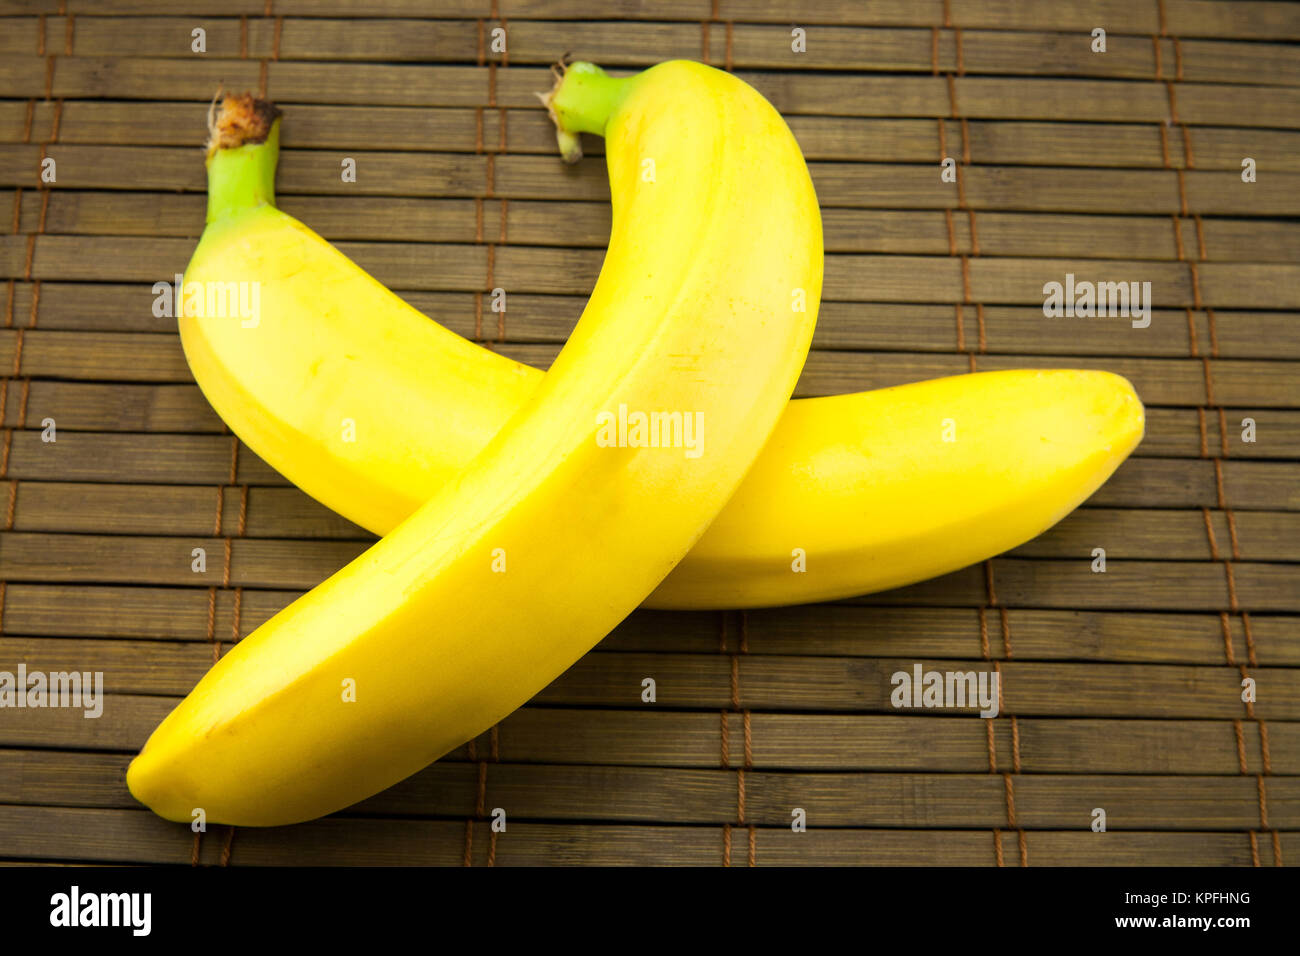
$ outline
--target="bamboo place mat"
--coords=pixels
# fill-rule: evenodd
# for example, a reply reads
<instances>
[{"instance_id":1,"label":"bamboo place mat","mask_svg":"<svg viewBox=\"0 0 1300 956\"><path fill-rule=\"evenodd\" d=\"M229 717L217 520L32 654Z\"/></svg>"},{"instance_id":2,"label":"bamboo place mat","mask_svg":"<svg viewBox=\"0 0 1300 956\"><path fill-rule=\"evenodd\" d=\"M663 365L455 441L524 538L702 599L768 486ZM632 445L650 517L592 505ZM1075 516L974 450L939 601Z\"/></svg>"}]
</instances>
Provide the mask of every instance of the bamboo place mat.
<instances>
[{"instance_id":1,"label":"bamboo place mat","mask_svg":"<svg viewBox=\"0 0 1300 956\"><path fill-rule=\"evenodd\" d=\"M786 0L325 0L126 0L118 4L0 1L0 209L12 211L0 236L5 512L0 544L0 669L104 671L109 697L98 721L71 710L0 710L0 861L261 864L1278 864L1300 860L1300 222L1300 5L1173 0L818 2L802 13ZM639 612L530 704L426 771L344 813L296 828L189 831L137 806L122 781L128 759L224 649L366 547L369 537L296 491L227 432L192 382L171 319L153 317L151 285L183 270L203 224L205 109L217 88L259 90L284 105L282 204L410 301L462 334L542 367L557 353L597 276L610 219L602 160L564 168L534 91L549 88L548 64L566 52L620 70L684 56L737 72L783 111L806 152L826 218L826 300L798 395L867 389L975 369L1090 366L1128 375L1149 407L1147 439L1088 504L1042 537L988 563L900 591L832 604L745 613ZM998 670L1004 699L997 718L892 709L889 674L916 664ZM1156 309L1149 329L1119 319L1044 319L1042 284L1065 276L1150 280ZM190 572L192 547L220 556L203 575ZM509 289L507 314L484 308L485 293ZM643 675L657 677L659 703L640 703ZM358 160L358 182L339 181L345 156ZM942 157L957 161L957 183L940 181ZM41 184L42 159L57 161L57 183ZM1106 548L1107 573L1092 573L1092 548ZM1093 28L1106 29L1106 53L1090 51ZM208 52L190 53L192 30L202 27ZM1243 678L1257 681L1258 701L1242 703ZM1257 182L1242 182L1242 158L1256 160ZM1107 832L1092 832L1094 807L1107 811ZM1256 421L1257 441L1242 441L1243 418Z\"/></svg>"}]
</instances>

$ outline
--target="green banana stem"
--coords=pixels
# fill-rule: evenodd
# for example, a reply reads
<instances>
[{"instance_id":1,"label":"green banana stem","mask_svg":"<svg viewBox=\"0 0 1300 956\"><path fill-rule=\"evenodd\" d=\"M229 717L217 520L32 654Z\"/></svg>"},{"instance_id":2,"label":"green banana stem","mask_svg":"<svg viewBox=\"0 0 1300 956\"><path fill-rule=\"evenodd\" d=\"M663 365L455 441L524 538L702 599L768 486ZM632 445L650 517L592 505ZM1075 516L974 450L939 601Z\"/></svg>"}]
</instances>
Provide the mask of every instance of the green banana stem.
<instances>
[{"instance_id":1,"label":"green banana stem","mask_svg":"<svg viewBox=\"0 0 1300 956\"><path fill-rule=\"evenodd\" d=\"M275 205L274 182L278 158L280 113L271 103L246 95L242 97L227 97L215 118L210 121L210 137L207 160L208 182L208 202L206 222L210 223L262 204Z\"/></svg>"},{"instance_id":2,"label":"green banana stem","mask_svg":"<svg viewBox=\"0 0 1300 956\"><path fill-rule=\"evenodd\" d=\"M582 152L578 134L584 132L603 136L610 118L626 97L636 76L619 78L612 77L595 64L580 61L567 66L561 64L552 70L556 76L556 83L548 94L540 96L556 126L558 143L564 162L572 164L582 158Z\"/></svg>"}]
</instances>

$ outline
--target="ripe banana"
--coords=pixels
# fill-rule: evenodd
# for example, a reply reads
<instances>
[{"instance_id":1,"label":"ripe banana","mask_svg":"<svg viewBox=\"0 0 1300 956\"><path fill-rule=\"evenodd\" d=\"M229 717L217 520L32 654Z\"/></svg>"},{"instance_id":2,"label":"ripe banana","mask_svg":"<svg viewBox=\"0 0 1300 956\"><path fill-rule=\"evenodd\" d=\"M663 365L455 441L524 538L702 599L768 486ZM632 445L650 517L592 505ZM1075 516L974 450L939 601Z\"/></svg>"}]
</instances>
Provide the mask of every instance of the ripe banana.
<instances>
[{"instance_id":1,"label":"ripe banana","mask_svg":"<svg viewBox=\"0 0 1300 956\"><path fill-rule=\"evenodd\" d=\"M786 406L809 346L822 280L821 224L814 188L795 140L776 111L739 78L695 63L675 61L617 80L588 64L574 64L558 81L549 102L563 132L605 134L613 205L610 248L587 308L549 373L465 470L367 552L234 646L160 725L127 771L134 796L170 820L187 821L202 807L209 822L271 826L306 820L340 809L400 780L500 720L560 674L644 599L698 539L737 487ZM236 215L208 225L188 279L201 284L246 280L270 256L286 276L301 268L329 287L339 313L384 301L371 280L333 266L305 230L299 243L262 248L241 229ZM696 449L662 442L658 448L599 440L623 410L691 414L704 443ZM239 330L249 351L308 346L271 330L297 314L299 284L265 280L257 325L206 317L198 324ZM313 400L325 401L336 370L321 369ZM791 309L793 289L806 290L807 312ZM643 157L657 160L654 182L641 175Z\"/></svg>"},{"instance_id":2,"label":"ripe banana","mask_svg":"<svg viewBox=\"0 0 1300 956\"><path fill-rule=\"evenodd\" d=\"M792 401L754 469L702 539L651 597L660 606L683 608L718 606L746 607L825 600L902 586L962 568L1028 541L1056 523L1095 491L1143 438L1144 409L1127 380L1110 372L1083 370L1010 370L961 375L856 394ZM750 555L738 554L731 541L745 533L761 542ZM773 460L789 463L783 468L760 468Z\"/></svg>"},{"instance_id":3,"label":"ripe banana","mask_svg":"<svg viewBox=\"0 0 1300 956\"><path fill-rule=\"evenodd\" d=\"M1126 380L1107 373L1084 371L1012 371L967 375L867 393L793 401L735 496L691 552L647 600L647 606L669 608L750 607L834 599L895 587L942 574L1015 547L1054 524L1100 486L1143 437L1143 408ZM252 337L240 323L181 318L179 328L190 367L211 404L252 450L317 500L373 532L385 534L456 477L543 381L543 373L476 346L420 314L301 223L273 206L279 130L267 103L228 99L224 125L244 128L240 115L263 110L268 139L241 145L241 137L209 156L209 225L186 276L239 275L263 284L262 310L276 316ZM561 145L572 156L577 142L561 124ZM953 419L956 441L942 442L944 419Z\"/></svg>"}]
</instances>

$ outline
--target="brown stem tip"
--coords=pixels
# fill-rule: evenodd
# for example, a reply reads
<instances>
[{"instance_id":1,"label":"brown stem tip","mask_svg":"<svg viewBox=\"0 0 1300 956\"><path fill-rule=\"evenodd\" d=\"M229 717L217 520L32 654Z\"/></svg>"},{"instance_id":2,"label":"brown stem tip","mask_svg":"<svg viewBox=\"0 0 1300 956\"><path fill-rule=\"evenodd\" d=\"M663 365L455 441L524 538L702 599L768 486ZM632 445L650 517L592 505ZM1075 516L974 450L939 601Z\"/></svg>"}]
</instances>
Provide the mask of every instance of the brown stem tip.
<instances>
[{"instance_id":1,"label":"brown stem tip","mask_svg":"<svg viewBox=\"0 0 1300 956\"><path fill-rule=\"evenodd\" d=\"M209 157L219 150L238 148L246 144L264 142L269 135L273 124L282 112L270 101L257 98L249 93L227 96L221 99L219 110L217 100L222 97L219 91L209 111L207 153Z\"/></svg>"},{"instance_id":2,"label":"brown stem tip","mask_svg":"<svg viewBox=\"0 0 1300 956\"><path fill-rule=\"evenodd\" d=\"M570 54L566 52L557 63L551 65L550 70L554 79L552 87L547 93L533 92L545 107L551 120L556 128L557 142L563 161L570 165L577 163L583 156L580 139L578 135L565 129L553 102L563 82L569 66Z\"/></svg>"}]
</instances>

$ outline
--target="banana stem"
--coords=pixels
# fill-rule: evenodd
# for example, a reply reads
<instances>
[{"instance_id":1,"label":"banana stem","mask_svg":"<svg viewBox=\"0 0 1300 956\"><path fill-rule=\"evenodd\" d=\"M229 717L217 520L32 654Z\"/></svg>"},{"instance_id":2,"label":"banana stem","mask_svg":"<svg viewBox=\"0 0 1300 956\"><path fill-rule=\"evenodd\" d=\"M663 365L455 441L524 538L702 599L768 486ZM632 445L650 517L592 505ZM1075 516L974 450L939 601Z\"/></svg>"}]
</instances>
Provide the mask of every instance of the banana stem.
<instances>
[{"instance_id":1,"label":"banana stem","mask_svg":"<svg viewBox=\"0 0 1300 956\"><path fill-rule=\"evenodd\" d=\"M576 62L566 67L562 64L555 69L556 83L548 94L541 96L556 127L558 144L565 163L575 163L583 156L578 134L584 132L603 136L610 119L627 95L635 77L614 78L608 75L603 69L589 62Z\"/></svg>"},{"instance_id":2,"label":"banana stem","mask_svg":"<svg viewBox=\"0 0 1300 956\"><path fill-rule=\"evenodd\" d=\"M226 98L218 116L211 120L207 162L208 182L208 204L206 221L210 223L255 206L275 203L274 182L278 158L280 120L278 110L270 103L245 96Z\"/></svg>"}]
</instances>

